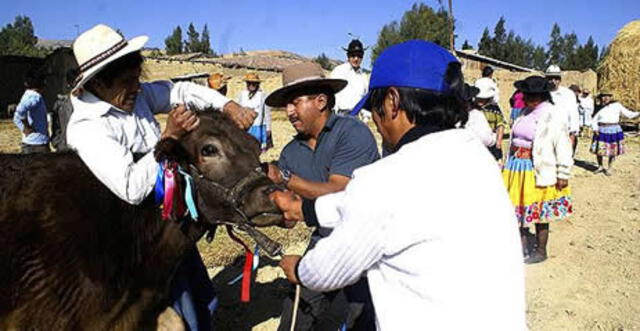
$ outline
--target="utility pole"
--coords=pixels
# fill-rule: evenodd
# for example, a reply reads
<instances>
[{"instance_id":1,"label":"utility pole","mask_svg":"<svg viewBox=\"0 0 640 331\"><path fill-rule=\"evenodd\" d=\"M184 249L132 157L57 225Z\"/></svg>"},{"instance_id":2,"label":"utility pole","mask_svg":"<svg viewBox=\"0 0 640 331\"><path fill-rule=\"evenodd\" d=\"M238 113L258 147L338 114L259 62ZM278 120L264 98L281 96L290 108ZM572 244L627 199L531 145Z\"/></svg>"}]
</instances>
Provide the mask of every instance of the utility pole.
<instances>
[{"instance_id":1,"label":"utility pole","mask_svg":"<svg viewBox=\"0 0 640 331\"><path fill-rule=\"evenodd\" d=\"M454 42L454 22L452 4L452 0L448 0L449 8L449 16L450 36L450 46L451 52L455 53Z\"/></svg>"}]
</instances>

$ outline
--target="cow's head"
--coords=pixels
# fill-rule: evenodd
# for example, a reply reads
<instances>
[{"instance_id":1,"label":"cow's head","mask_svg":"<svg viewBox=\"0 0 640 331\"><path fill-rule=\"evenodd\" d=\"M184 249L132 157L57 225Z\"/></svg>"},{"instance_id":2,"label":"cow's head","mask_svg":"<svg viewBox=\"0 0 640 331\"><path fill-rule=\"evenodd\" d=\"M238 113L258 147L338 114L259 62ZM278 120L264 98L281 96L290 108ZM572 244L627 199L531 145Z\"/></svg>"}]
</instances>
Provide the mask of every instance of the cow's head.
<instances>
[{"instance_id":1,"label":"cow's head","mask_svg":"<svg viewBox=\"0 0 640 331\"><path fill-rule=\"evenodd\" d=\"M197 203L200 214L200 218L210 223L220 222L242 224L248 220L252 226L261 226L282 225L283 219L281 212L269 198L269 194L275 189L273 182L261 171L259 158L260 150L258 142L246 132L240 129L224 114L214 111L199 113L200 123L197 129L187 134L178 141L171 139L162 139L156 147L156 158L173 160L179 163L183 169L188 169L195 182L197 195Z\"/></svg>"}]
</instances>

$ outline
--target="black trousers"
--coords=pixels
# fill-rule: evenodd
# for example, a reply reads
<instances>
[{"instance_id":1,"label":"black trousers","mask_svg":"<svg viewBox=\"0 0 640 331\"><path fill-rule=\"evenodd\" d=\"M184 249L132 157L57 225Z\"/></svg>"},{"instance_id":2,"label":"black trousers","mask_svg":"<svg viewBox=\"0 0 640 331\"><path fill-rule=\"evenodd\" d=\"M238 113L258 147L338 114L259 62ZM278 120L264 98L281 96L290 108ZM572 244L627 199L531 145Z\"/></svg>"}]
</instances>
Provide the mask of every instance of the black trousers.
<instances>
[{"instance_id":1,"label":"black trousers","mask_svg":"<svg viewBox=\"0 0 640 331\"><path fill-rule=\"evenodd\" d=\"M23 143L22 144L21 149L21 153L24 154L39 153L43 153L50 152L51 150L48 144L36 145L31 145Z\"/></svg>"},{"instance_id":2,"label":"black trousers","mask_svg":"<svg viewBox=\"0 0 640 331\"><path fill-rule=\"evenodd\" d=\"M324 293L315 291L302 287L297 315L295 330L337 331L346 324L347 330L367 331L376 329L375 320L375 313L370 294L367 279L362 277L357 283L340 290ZM295 292L293 288L289 295L284 301L278 331L290 331Z\"/></svg>"}]
</instances>

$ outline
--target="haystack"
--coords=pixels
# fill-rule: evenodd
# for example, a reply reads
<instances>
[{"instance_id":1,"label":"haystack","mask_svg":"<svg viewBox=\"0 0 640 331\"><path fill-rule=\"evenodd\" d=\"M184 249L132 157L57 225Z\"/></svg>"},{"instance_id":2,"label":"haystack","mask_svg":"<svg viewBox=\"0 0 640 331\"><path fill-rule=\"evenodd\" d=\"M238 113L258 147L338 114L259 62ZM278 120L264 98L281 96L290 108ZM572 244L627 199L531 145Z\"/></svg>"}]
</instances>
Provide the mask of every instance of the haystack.
<instances>
[{"instance_id":1,"label":"haystack","mask_svg":"<svg viewBox=\"0 0 640 331\"><path fill-rule=\"evenodd\" d=\"M620 30L611 45L608 53L598 69L600 75L599 90L608 89L614 93L614 98L630 109L636 110L640 110L640 20L636 20L629 23Z\"/></svg>"}]
</instances>

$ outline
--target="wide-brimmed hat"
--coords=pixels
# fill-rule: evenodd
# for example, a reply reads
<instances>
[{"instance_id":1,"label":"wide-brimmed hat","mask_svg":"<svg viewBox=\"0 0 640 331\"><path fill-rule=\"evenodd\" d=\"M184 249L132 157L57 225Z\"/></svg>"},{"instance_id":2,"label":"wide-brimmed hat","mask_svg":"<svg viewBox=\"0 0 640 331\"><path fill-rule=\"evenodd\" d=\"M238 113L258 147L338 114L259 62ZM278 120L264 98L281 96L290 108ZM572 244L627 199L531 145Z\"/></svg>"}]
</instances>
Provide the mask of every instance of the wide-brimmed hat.
<instances>
[{"instance_id":1,"label":"wide-brimmed hat","mask_svg":"<svg viewBox=\"0 0 640 331\"><path fill-rule=\"evenodd\" d=\"M365 48L360 40L357 39L352 39L347 48L341 48L348 53L363 53L369 48L367 47Z\"/></svg>"},{"instance_id":2,"label":"wide-brimmed hat","mask_svg":"<svg viewBox=\"0 0 640 331\"><path fill-rule=\"evenodd\" d=\"M453 94L453 90L447 81L446 74L450 64L459 62L450 52L435 43L422 40L410 40L387 48L381 53L373 65L368 92L358 103L349 114L354 115L363 109L371 111L370 96L372 91L379 88L392 87L403 87L416 88L442 94Z\"/></svg>"},{"instance_id":3,"label":"wide-brimmed hat","mask_svg":"<svg viewBox=\"0 0 640 331\"><path fill-rule=\"evenodd\" d=\"M549 81L543 77L539 76L530 76L525 79L517 81L514 84L515 88L526 94L539 94L549 92L553 90L553 87Z\"/></svg>"},{"instance_id":4,"label":"wide-brimmed hat","mask_svg":"<svg viewBox=\"0 0 640 331\"><path fill-rule=\"evenodd\" d=\"M560 77L562 76L562 72L560 67L557 65L551 65L546 69L545 74L545 76L548 77Z\"/></svg>"},{"instance_id":5,"label":"wide-brimmed hat","mask_svg":"<svg viewBox=\"0 0 640 331\"><path fill-rule=\"evenodd\" d=\"M73 51L79 67L79 73L74 84L74 89L80 88L88 81L109 64L122 57L128 54L141 50L149 39L144 35L133 38L127 41L123 36L110 27L102 24L99 24L86 31L76 38L73 44Z\"/></svg>"},{"instance_id":6,"label":"wide-brimmed hat","mask_svg":"<svg viewBox=\"0 0 640 331\"><path fill-rule=\"evenodd\" d=\"M598 93L598 97L604 96L606 95L610 96L613 96L613 94L610 90L604 89L603 89Z\"/></svg>"},{"instance_id":7,"label":"wide-brimmed hat","mask_svg":"<svg viewBox=\"0 0 640 331\"><path fill-rule=\"evenodd\" d=\"M313 88L324 89L329 89L335 93L339 92L347 85L347 81L342 79L332 79L326 78L323 70L320 65L314 62L302 62L284 68L282 76L284 86L274 91L266 98L265 102L268 106L275 107L284 107L293 93L302 89L309 89Z\"/></svg>"},{"instance_id":8,"label":"wide-brimmed hat","mask_svg":"<svg viewBox=\"0 0 640 331\"><path fill-rule=\"evenodd\" d=\"M244 81L247 82L252 82L259 83L262 81L257 73L249 73L245 75Z\"/></svg>"},{"instance_id":9,"label":"wide-brimmed hat","mask_svg":"<svg viewBox=\"0 0 640 331\"><path fill-rule=\"evenodd\" d=\"M484 77L479 79L475 82L474 86L479 89L479 91L475 98L482 99L490 99L495 97L496 93L496 86L492 79Z\"/></svg>"},{"instance_id":10,"label":"wide-brimmed hat","mask_svg":"<svg viewBox=\"0 0 640 331\"><path fill-rule=\"evenodd\" d=\"M223 74L219 73L212 73L208 78L208 84L210 88L218 90L226 86L228 81L231 77L229 76L224 76Z\"/></svg>"}]
</instances>

